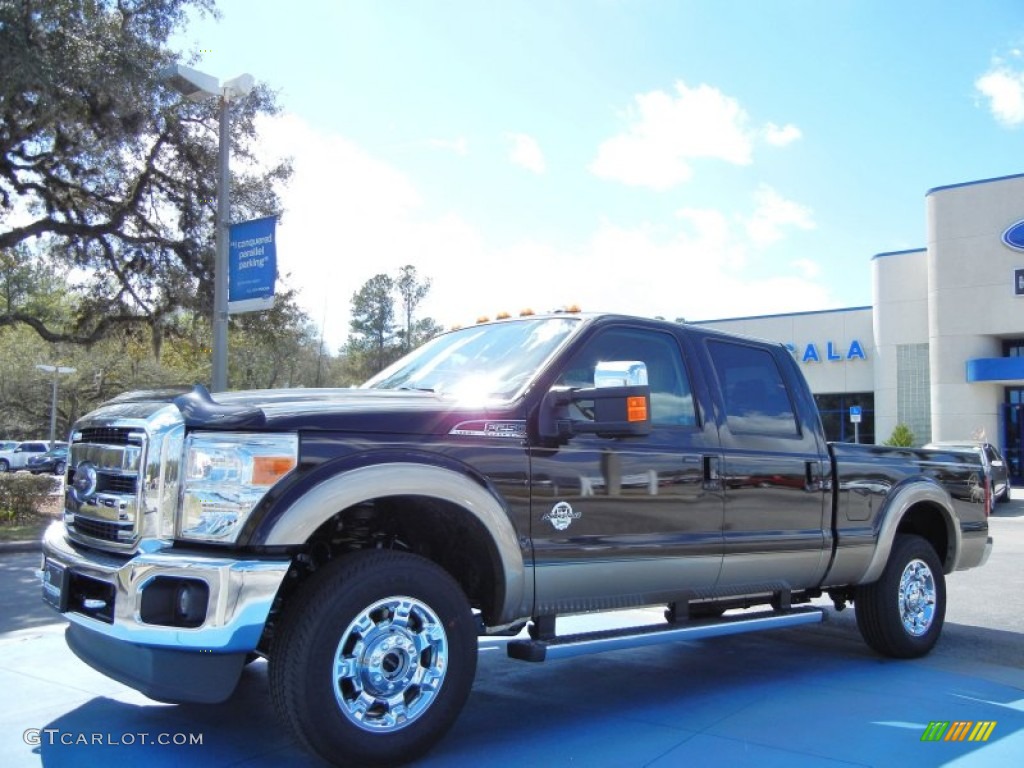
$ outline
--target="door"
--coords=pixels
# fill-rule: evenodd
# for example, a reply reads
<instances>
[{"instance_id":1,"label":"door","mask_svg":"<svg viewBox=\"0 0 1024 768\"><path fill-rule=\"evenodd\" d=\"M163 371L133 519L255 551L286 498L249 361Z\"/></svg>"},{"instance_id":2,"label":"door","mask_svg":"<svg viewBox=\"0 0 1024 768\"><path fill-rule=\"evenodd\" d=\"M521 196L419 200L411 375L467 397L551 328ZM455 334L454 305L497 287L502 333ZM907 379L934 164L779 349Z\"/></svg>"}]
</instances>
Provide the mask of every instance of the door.
<instances>
[{"instance_id":1,"label":"door","mask_svg":"<svg viewBox=\"0 0 1024 768\"><path fill-rule=\"evenodd\" d=\"M824 574L830 549L829 467L814 406L794 364L784 351L732 340L708 339L706 345L721 402L721 436L724 461L725 501L723 532L724 559L718 587L721 594L765 593L817 585Z\"/></svg>"},{"instance_id":2,"label":"door","mask_svg":"<svg viewBox=\"0 0 1024 768\"><path fill-rule=\"evenodd\" d=\"M651 392L651 434L642 437L604 438L594 435L576 435L558 447L531 450L532 489L531 523L535 560L537 615L614 608L671 601L705 594L717 582L722 556L722 493L713 476L719 456L717 427L705 416L709 404L702 401L682 352L681 339L671 333L624 325L599 327L565 363L554 385L592 387L594 368L599 361L641 361L646 364ZM588 415L578 410L572 417L586 422Z\"/></svg>"},{"instance_id":3,"label":"door","mask_svg":"<svg viewBox=\"0 0 1024 768\"><path fill-rule=\"evenodd\" d=\"M1006 402L1003 406L1003 419L1004 431L1003 454L1007 463L1010 482L1018 485L1024 483L1024 388L1014 387L1006 387Z\"/></svg>"}]
</instances>

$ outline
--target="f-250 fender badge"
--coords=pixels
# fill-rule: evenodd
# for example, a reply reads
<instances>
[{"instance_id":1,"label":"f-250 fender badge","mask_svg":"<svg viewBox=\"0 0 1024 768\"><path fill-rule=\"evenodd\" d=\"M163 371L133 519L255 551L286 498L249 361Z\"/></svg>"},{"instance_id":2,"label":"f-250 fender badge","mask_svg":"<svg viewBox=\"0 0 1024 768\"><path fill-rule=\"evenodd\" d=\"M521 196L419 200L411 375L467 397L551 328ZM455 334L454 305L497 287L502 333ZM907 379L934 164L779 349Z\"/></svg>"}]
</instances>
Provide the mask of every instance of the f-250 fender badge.
<instances>
[{"instance_id":1,"label":"f-250 fender badge","mask_svg":"<svg viewBox=\"0 0 1024 768\"><path fill-rule=\"evenodd\" d=\"M581 513L572 509L571 505L563 501L557 503L551 510L541 518L550 522L556 530L561 531L565 530L571 525L572 521L581 518Z\"/></svg>"}]
</instances>

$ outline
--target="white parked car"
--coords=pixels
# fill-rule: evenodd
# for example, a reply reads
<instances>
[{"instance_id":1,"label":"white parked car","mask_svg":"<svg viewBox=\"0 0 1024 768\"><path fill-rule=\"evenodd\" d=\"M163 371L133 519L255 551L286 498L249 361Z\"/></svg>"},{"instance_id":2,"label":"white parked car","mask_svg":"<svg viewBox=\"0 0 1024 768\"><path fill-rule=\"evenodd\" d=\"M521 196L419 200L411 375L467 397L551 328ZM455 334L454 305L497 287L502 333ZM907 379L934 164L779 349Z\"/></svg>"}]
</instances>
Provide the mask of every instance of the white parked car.
<instances>
[{"instance_id":1,"label":"white parked car","mask_svg":"<svg viewBox=\"0 0 1024 768\"><path fill-rule=\"evenodd\" d=\"M23 441L11 450L0 451L0 473L25 468L29 458L46 452L49 448L49 443L45 441Z\"/></svg>"}]
</instances>

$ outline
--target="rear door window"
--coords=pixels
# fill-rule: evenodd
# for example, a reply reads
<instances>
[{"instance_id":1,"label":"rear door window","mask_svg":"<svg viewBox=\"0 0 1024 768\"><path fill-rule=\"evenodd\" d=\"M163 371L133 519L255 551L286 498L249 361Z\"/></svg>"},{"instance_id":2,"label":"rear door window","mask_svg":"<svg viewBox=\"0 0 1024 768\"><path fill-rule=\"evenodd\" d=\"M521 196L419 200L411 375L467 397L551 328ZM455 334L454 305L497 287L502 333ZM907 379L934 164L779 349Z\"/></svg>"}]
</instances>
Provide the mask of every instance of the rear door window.
<instances>
[{"instance_id":1,"label":"rear door window","mask_svg":"<svg viewBox=\"0 0 1024 768\"><path fill-rule=\"evenodd\" d=\"M799 436L799 427L792 401L777 363L771 353L765 349L731 342L710 341L708 345L716 375L720 385L725 405L727 423L732 433L750 433L781 436Z\"/></svg>"}]
</instances>

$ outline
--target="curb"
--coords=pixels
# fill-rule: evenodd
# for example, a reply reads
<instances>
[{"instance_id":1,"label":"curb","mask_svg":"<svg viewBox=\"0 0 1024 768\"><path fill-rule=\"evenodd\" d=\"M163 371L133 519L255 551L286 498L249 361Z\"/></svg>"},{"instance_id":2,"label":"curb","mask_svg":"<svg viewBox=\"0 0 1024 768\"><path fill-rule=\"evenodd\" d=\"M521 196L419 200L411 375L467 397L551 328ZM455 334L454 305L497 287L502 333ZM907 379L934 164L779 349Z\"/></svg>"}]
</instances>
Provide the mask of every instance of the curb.
<instances>
[{"instance_id":1,"label":"curb","mask_svg":"<svg viewBox=\"0 0 1024 768\"><path fill-rule=\"evenodd\" d=\"M40 552L41 550L41 541L35 540L0 542L0 555L6 554Z\"/></svg>"}]
</instances>

